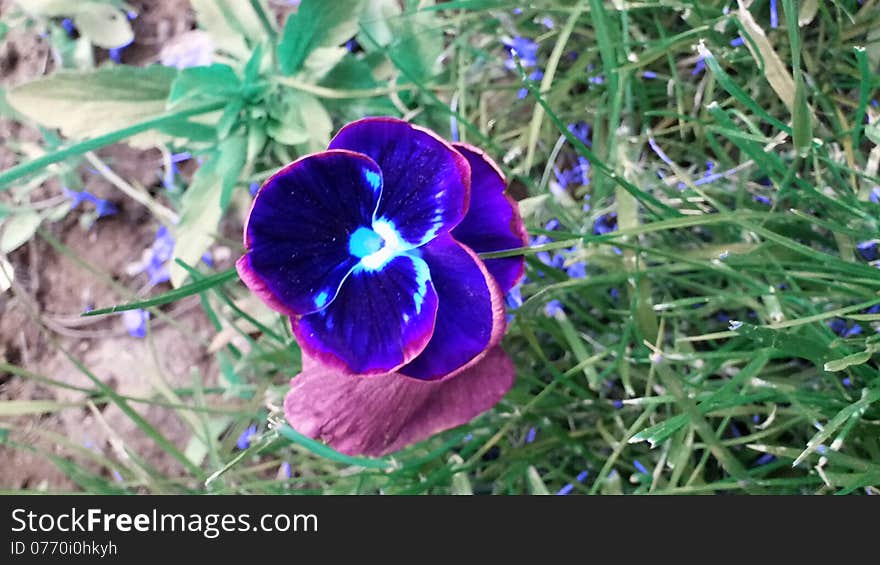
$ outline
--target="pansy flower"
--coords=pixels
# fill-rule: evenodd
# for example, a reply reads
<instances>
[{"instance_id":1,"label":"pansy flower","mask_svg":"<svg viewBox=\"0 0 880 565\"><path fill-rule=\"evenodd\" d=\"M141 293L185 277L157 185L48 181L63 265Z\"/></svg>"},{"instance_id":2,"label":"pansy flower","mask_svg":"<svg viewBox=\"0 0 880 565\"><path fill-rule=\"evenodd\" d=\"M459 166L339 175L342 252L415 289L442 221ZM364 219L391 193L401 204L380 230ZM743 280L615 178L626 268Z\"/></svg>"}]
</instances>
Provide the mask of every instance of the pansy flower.
<instances>
[{"instance_id":1,"label":"pansy flower","mask_svg":"<svg viewBox=\"0 0 880 565\"><path fill-rule=\"evenodd\" d=\"M506 181L496 165L477 147L448 143L429 130L392 118L367 118L344 126L325 151L303 157L269 178L257 193L244 231L245 255L236 263L242 281L272 308L290 317L293 331L303 351L303 367L285 401L285 416L295 429L350 454L381 455L466 422L497 403L513 383L513 365L498 346L505 327L503 296L523 277L523 257L480 260L478 253L523 247L528 239L514 201L505 193Z\"/></svg>"}]
</instances>

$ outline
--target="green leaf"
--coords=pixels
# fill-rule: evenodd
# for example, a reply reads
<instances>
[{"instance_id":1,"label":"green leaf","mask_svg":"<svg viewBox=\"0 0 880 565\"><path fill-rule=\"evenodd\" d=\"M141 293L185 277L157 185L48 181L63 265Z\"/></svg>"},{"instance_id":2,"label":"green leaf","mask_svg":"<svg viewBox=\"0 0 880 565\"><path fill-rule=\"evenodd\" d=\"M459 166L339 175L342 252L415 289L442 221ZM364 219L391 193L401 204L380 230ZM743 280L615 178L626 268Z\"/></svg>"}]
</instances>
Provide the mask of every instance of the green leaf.
<instances>
[{"instance_id":1,"label":"green leaf","mask_svg":"<svg viewBox=\"0 0 880 565\"><path fill-rule=\"evenodd\" d=\"M59 128L65 136L78 139L91 138L110 133L156 117L165 113L165 104L177 70L156 65L143 68L124 66L109 67L83 72L61 71L50 76L20 85L7 93L7 101L13 109L44 127Z\"/></svg>"},{"instance_id":2,"label":"green leaf","mask_svg":"<svg viewBox=\"0 0 880 565\"><path fill-rule=\"evenodd\" d=\"M873 356L873 349L868 348L864 351L851 354L839 359L826 362L823 369L828 372L835 372L842 371L851 366L864 364Z\"/></svg>"},{"instance_id":3,"label":"green leaf","mask_svg":"<svg viewBox=\"0 0 880 565\"><path fill-rule=\"evenodd\" d=\"M176 301L188 296L201 293L238 277L235 267L225 271L209 276L156 297L145 300L84 312L81 316L86 317L117 313L137 309L144 309L162 305Z\"/></svg>"},{"instance_id":4,"label":"green leaf","mask_svg":"<svg viewBox=\"0 0 880 565\"><path fill-rule=\"evenodd\" d=\"M125 12L108 4L90 3L85 3L77 7L75 13L71 16L78 31L95 45L107 49L118 48L130 44L134 39L134 34Z\"/></svg>"},{"instance_id":5,"label":"green leaf","mask_svg":"<svg viewBox=\"0 0 880 565\"><path fill-rule=\"evenodd\" d=\"M41 216L37 213L32 211L25 211L14 215L10 218L4 221L2 235L0 235L0 253L6 254L10 253L31 239L42 220Z\"/></svg>"},{"instance_id":6,"label":"green leaf","mask_svg":"<svg viewBox=\"0 0 880 565\"><path fill-rule=\"evenodd\" d=\"M392 23L399 19L401 12L400 3L396 0L373 0L365 4L363 13L361 17L361 31L358 35L358 41L364 49L370 51L383 48L393 43L395 31Z\"/></svg>"},{"instance_id":7,"label":"green leaf","mask_svg":"<svg viewBox=\"0 0 880 565\"><path fill-rule=\"evenodd\" d=\"M208 33L217 49L227 53L240 60L245 60L250 54L243 31L241 26L229 21L227 15L230 11L230 3L225 0L189 0L196 14L196 19L201 29ZM239 0L235 4L250 4ZM246 8L253 10L248 5Z\"/></svg>"},{"instance_id":8,"label":"green leaf","mask_svg":"<svg viewBox=\"0 0 880 565\"><path fill-rule=\"evenodd\" d=\"M264 58L264 50L262 44L258 44L254 49L249 60L246 64L244 70L244 83L249 84L254 83L259 77Z\"/></svg>"},{"instance_id":9,"label":"green leaf","mask_svg":"<svg viewBox=\"0 0 880 565\"><path fill-rule=\"evenodd\" d=\"M441 69L440 61L444 48L443 27L438 23L436 13L421 11L392 22L392 28L396 39L389 47L389 55L393 62L411 79L418 82L424 82L438 74ZM364 29L365 36L368 31Z\"/></svg>"},{"instance_id":10,"label":"green leaf","mask_svg":"<svg viewBox=\"0 0 880 565\"><path fill-rule=\"evenodd\" d=\"M172 263L170 267L170 277L172 285L176 288L180 288L187 276L186 271L177 263L178 259L186 264L196 265L214 240L214 235L223 212L221 205L223 178L218 168L219 158L215 156L205 163L195 174L191 184L181 199L181 218L175 230L175 245Z\"/></svg>"},{"instance_id":11,"label":"green leaf","mask_svg":"<svg viewBox=\"0 0 880 565\"><path fill-rule=\"evenodd\" d=\"M281 143L289 145L297 145L313 141L317 145L325 145L328 141L333 128L332 121L325 108L317 98L304 92L288 90L269 107L271 120L267 127L267 132L270 137Z\"/></svg>"},{"instance_id":12,"label":"green leaf","mask_svg":"<svg viewBox=\"0 0 880 565\"><path fill-rule=\"evenodd\" d=\"M229 136L238 121L239 116L244 106L244 101L239 97L231 100L224 109L216 128L218 138L223 139Z\"/></svg>"},{"instance_id":13,"label":"green leaf","mask_svg":"<svg viewBox=\"0 0 880 565\"><path fill-rule=\"evenodd\" d=\"M220 204L221 211L228 207L234 189L246 161L248 140L244 134L226 138L219 146L219 156L217 164L217 171L222 180L221 185L222 186Z\"/></svg>"},{"instance_id":14,"label":"green leaf","mask_svg":"<svg viewBox=\"0 0 880 565\"><path fill-rule=\"evenodd\" d=\"M172 105L186 99L197 97L209 99L230 97L239 91L241 83L235 72L230 66L223 64L213 64L208 66L185 68L174 81L167 101Z\"/></svg>"},{"instance_id":15,"label":"green leaf","mask_svg":"<svg viewBox=\"0 0 880 565\"><path fill-rule=\"evenodd\" d=\"M302 0L297 12L289 16L277 48L277 56L280 68L285 75L291 75L300 71L309 59L309 65L314 65L316 59L321 60L321 67L326 67L326 71L332 68L332 64L328 66L326 59L336 57L334 64L345 55L345 48L340 49L339 45L354 36L358 28L358 17L362 10L362 0L354 0L342 2L327 2L323 0ZM310 57L318 48L322 49L318 57Z\"/></svg>"}]
</instances>

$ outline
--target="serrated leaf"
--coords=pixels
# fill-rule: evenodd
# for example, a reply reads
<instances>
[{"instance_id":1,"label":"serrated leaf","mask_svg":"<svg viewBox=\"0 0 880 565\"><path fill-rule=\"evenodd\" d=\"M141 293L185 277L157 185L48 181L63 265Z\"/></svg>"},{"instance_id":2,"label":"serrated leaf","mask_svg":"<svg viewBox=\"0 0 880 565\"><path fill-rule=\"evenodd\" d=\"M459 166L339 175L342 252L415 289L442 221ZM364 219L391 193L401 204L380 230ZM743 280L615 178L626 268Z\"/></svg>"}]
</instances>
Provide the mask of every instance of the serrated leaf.
<instances>
[{"instance_id":1,"label":"serrated leaf","mask_svg":"<svg viewBox=\"0 0 880 565\"><path fill-rule=\"evenodd\" d=\"M338 56L337 61L345 54L345 50L339 51L339 46L356 34L358 27L358 18L362 11L363 0L355 0L340 2L327 2L323 0L302 0L297 12L289 16L282 33L281 39L277 47L277 58L282 72L287 75L292 75L301 70L309 59L309 65L315 64L310 55L317 49L322 48L319 67L329 69L327 58ZM321 76L316 73L309 73L315 76Z\"/></svg>"},{"instance_id":2,"label":"serrated leaf","mask_svg":"<svg viewBox=\"0 0 880 565\"><path fill-rule=\"evenodd\" d=\"M77 7L72 17L74 23L78 31L95 45L107 49L118 48L130 44L134 39L134 34L125 12L108 4L90 3L84 3Z\"/></svg>"},{"instance_id":3,"label":"serrated leaf","mask_svg":"<svg viewBox=\"0 0 880 565\"><path fill-rule=\"evenodd\" d=\"M247 153L247 138L244 134L226 138L219 146L219 155L217 165L217 171L221 178L221 190L220 209L225 210L228 206L234 189L246 161Z\"/></svg>"},{"instance_id":4,"label":"serrated leaf","mask_svg":"<svg viewBox=\"0 0 880 565\"><path fill-rule=\"evenodd\" d=\"M256 46L244 68L244 81L246 84L250 84L256 81L259 77L260 71L263 65L264 57L264 53L263 44L261 43Z\"/></svg>"},{"instance_id":5,"label":"serrated leaf","mask_svg":"<svg viewBox=\"0 0 880 565\"><path fill-rule=\"evenodd\" d=\"M239 115L244 105L242 98L233 98L224 109L216 128L218 138L225 139L231 132L237 123Z\"/></svg>"},{"instance_id":6,"label":"serrated leaf","mask_svg":"<svg viewBox=\"0 0 880 565\"><path fill-rule=\"evenodd\" d=\"M181 199L181 218L175 229L175 248L169 271L173 288L180 288L186 280L187 271L177 263L178 259L189 265L196 265L213 242L215 233L223 212L220 205L222 194L223 179L217 167L219 158L215 156L201 166L194 176L191 184Z\"/></svg>"},{"instance_id":7,"label":"serrated leaf","mask_svg":"<svg viewBox=\"0 0 880 565\"><path fill-rule=\"evenodd\" d=\"M7 93L7 101L16 111L43 126L60 129L63 135L76 139L85 139L108 133L163 114L169 92L177 71L163 66L155 65L143 68L125 66L105 67L100 69L82 72L61 71L50 76L20 85Z\"/></svg>"},{"instance_id":8,"label":"serrated leaf","mask_svg":"<svg viewBox=\"0 0 880 565\"><path fill-rule=\"evenodd\" d=\"M42 221L42 217L38 213L30 211L19 212L4 221L2 235L0 235L0 253L6 254L10 253L31 239Z\"/></svg>"},{"instance_id":9,"label":"serrated leaf","mask_svg":"<svg viewBox=\"0 0 880 565\"><path fill-rule=\"evenodd\" d=\"M311 141L315 144L326 146L333 128L332 121L325 108L317 98L309 94L297 91L287 91L270 109L270 115L272 119L269 123L266 130L269 136L281 143L291 145L298 145Z\"/></svg>"},{"instance_id":10,"label":"serrated leaf","mask_svg":"<svg viewBox=\"0 0 880 565\"><path fill-rule=\"evenodd\" d=\"M440 72L441 68L440 60L444 50L443 27L438 23L436 14L429 11L419 11L391 23L395 40L388 48L390 57L396 66L403 71L408 78L414 81L426 81ZM435 3L430 1L429 6Z\"/></svg>"},{"instance_id":11,"label":"serrated leaf","mask_svg":"<svg viewBox=\"0 0 880 565\"><path fill-rule=\"evenodd\" d=\"M873 349L868 349L864 351L851 354L839 359L826 362L823 369L828 372L835 372L842 371L851 366L864 364L873 356Z\"/></svg>"},{"instance_id":12,"label":"serrated leaf","mask_svg":"<svg viewBox=\"0 0 880 565\"><path fill-rule=\"evenodd\" d=\"M250 53L244 36L240 28L238 29L229 22L224 11L227 3L223 0L189 0L194 10L199 27L209 34L216 48L229 54L240 60L245 60ZM248 4L239 0L237 3Z\"/></svg>"},{"instance_id":13,"label":"serrated leaf","mask_svg":"<svg viewBox=\"0 0 880 565\"><path fill-rule=\"evenodd\" d=\"M401 9L398 0L373 0L366 3L361 18L361 31L358 35L358 41L363 48L369 51L379 49L392 43L394 38L394 30L391 24L400 17Z\"/></svg>"},{"instance_id":14,"label":"serrated leaf","mask_svg":"<svg viewBox=\"0 0 880 565\"><path fill-rule=\"evenodd\" d=\"M171 86L168 102L173 105L183 100L197 97L206 99L217 98L223 98L231 96L238 92L241 83L235 72L230 66L223 64L211 64L213 65L187 68L181 71Z\"/></svg>"}]
</instances>

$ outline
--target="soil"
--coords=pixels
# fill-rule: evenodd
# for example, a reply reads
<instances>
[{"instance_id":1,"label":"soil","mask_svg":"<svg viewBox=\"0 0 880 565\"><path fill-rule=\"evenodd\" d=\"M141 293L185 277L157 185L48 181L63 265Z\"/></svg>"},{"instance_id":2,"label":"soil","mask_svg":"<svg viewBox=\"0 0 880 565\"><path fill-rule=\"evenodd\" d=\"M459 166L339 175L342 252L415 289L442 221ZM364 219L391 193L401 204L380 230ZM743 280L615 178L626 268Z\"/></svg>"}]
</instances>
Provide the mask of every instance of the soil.
<instances>
[{"instance_id":1,"label":"soil","mask_svg":"<svg viewBox=\"0 0 880 565\"><path fill-rule=\"evenodd\" d=\"M157 321L151 325L151 339L136 339L127 334L120 317L80 318L86 308L129 302L131 297L114 289L109 280L135 292L146 287L146 275L131 276L125 271L153 241L159 225L141 205L126 197L100 176L80 168L85 188L99 197L110 199L120 211L115 215L100 219L91 226L81 226L82 209L73 210L63 220L42 226L75 256L100 272L96 276L68 255L59 253L39 236L9 255L19 291L0 294L0 359L42 376L73 385L95 387L64 353L70 352L99 379L119 393L134 396L153 396L155 378L164 378L170 386L191 386L195 370L208 384L216 371L212 357L204 349L214 332L196 303L185 301L174 306L174 316L182 328ZM91 467L79 457L46 438L45 432L55 433L87 448L113 456L112 440L121 439L126 448L167 476L182 475L182 469L148 438L111 402L91 408L76 408L39 416L18 416L9 440ZM139 16L133 21L136 42L123 52L123 62L132 64L154 63L162 44L195 26L188 0L128 0ZM77 490L77 486L43 454L25 449L0 446L0 489ZM51 71L53 66L49 43L32 30L12 29L0 46L0 87L8 88ZM161 199L159 176L161 157L158 150L140 151L119 144L98 153L122 178L141 183ZM0 400L50 400L83 403L84 394L0 372ZM176 414L165 408L131 405L182 450L189 440L189 432ZM0 166L4 170L20 160L18 153L6 145L10 139L38 143L43 139L37 131L0 118ZM31 193L31 201L59 197L62 193L57 181L50 181ZM12 0L0 0L0 16L12 8ZM107 56L103 50L96 51L99 59ZM166 285L151 292L167 292Z\"/></svg>"}]
</instances>

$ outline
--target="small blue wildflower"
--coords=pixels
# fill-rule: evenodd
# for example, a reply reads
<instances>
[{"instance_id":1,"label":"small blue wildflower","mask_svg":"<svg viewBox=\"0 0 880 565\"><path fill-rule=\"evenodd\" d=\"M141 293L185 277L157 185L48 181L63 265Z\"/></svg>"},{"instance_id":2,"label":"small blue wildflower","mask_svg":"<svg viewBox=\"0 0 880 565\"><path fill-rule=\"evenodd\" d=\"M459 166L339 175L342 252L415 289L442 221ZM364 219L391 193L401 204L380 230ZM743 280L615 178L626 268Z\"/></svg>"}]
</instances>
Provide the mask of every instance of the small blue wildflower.
<instances>
[{"instance_id":1,"label":"small blue wildflower","mask_svg":"<svg viewBox=\"0 0 880 565\"><path fill-rule=\"evenodd\" d=\"M531 427L528 431L525 439L525 443L528 444L533 443L535 439L536 435L536 429L535 427Z\"/></svg>"},{"instance_id":2,"label":"small blue wildflower","mask_svg":"<svg viewBox=\"0 0 880 565\"><path fill-rule=\"evenodd\" d=\"M568 124L567 129L580 141L589 147L591 147L591 125L585 122L578 122L574 123Z\"/></svg>"},{"instance_id":3,"label":"small blue wildflower","mask_svg":"<svg viewBox=\"0 0 880 565\"><path fill-rule=\"evenodd\" d=\"M615 231L617 228L617 212L611 212L606 214L601 215L594 221L593 232L596 235L603 235Z\"/></svg>"},{"instance_id":4,"label":"small blue wildflower","mask_svg":"<svg viewBox=\"0 0 880 565\"><path fill-rule=\"evenodd\" d=\"M604 76L602 75L597 75L595 76L587 78L589 83L599 85L604 84Z\"/></svg>"},{"instance_id":5,"label":"small blue wildflower","mask_svg":"<svg viewBox=\"0 0 880 565\"><path fill-rule=\"evenodd\" d=\"M562 487L556 494L559 495L566 495L570 494L573 490L574 489L574 485L572 483L568 483Z\"/></svg>"},{"instance_id":6,"label":"small blue wildflower","mask_svg":"<svg viewBox=\"0 0 880 565\"><path fill-rule=\"evenodd\" d=\"M849 377L845 377L842 381L842 385L847 388L851 388L852 386L852 382L850 378Z\"/></svg>"},{"instance_id":7,"label":"small blue wildflower","mask_svg":"<svg viewBox=\"0 0 880 565\"><path fill-rule=\"evenodd\" d=\"M871 191L869 196L869 200L873 203L880 203L880 186L875 186Z\"/></svg>"},{"instance_id":8,"label":"small blue wildflower","mask_svg":"<svg viewBox=\"0 0 880 565\"><path fill-rule=\"evenodd\" d=\"M730 41L730 46L733 47L738 47L743 45L744 43L744 39L740 36Z\"/></svg>"},{"instance_id":9,"label":"small blue wildflower","mask_svg":"<svg viewBox=\"0 0 880 565\"><path fill-rule=\"evenodd\" d=\"M67 35L73 37L77 32L76 28L74 24L70 18L64 18L61 23L62 27L65 31Z\"/></svg>"},{"instance_id":10,"label":"small blue wildflower","mask_svg":"<svg viewBox=\"0 0 880 565\"><path fill-rule=\"evenodd\" d=\"M121 474L118 470L114 469L112 471L113 478L118 482L124 482L124 480Z\"/></svg>"},{"instance_id":11,"label":"small blue wildflower","mask_svg":"<svg viewBox=\"0 0 880 565\"><path fill-rule=\"evenodd\" d=\"M612 400L612 404L615 409L622 409L624 405L623 401L619 399Z\"/></svg>"},{"instance_id":12,"label":"small blue wildflower","mask_svg":"<svg viewBox=\"0 0 880 565\"><path fill-rule=\"evenodd\" d=\"M770 463L776 459L774 455L767 453L762 455L755 461L754 466L762 466Z\"/></svg>"},{"instance_id":13,"label":"small blue wildflower","mask_svg":"<svg viewBox=\"0 0 880 565\"><path fill-rule=\"evenodd\" d=\"M514 8L513 10L513 14L518 15L522 14L523 11L522 8Z\"/></svg>"},{"instance_id":14,"label":"small blue wildflower","mask_svg":"<svg viewBox=\"0 0 880 565\"><path fill-rule=\"evenodd\" d=\"M703 57L698 58L694 68L691 72L691 76L695 76L701 73L705 70L705 62Z\"/></svg>"},{"instance_id":15,"label":"small blue wildflower","mask_svg":"<svg viewBox=\"0 0 880 565\"><path fill-rule=\"evenodd\" d=\"M827 452L827 446L823 445L819 445L816 450L820 455L825 455Z\"/></svg>"},{"instance_id":16,"label":"small blue wildflower","mask_svg":"<svg viewBox=\"0 0 880 565\"><path fill-rule=\"evenodd\" d=\"M289 461L283 461L279 469L279 474L280 478L285 479L290 479L291 475L291 467Z\"/></svg>"},{"instance_id":17,"label":"small blue wildflower","mask_svg":"<svg viewBox=\"0 0 880 565\"><path fill-rule=\"evenodd\" d=\"M508 309L514 310L522 306L523 302L521 291L521 285L517 285L512 288L508 292L505 297L505 303Z\"/></svg>"},{"instance_id":18,"label":"small blue wildflower","mask_svg":"<svg viewBox=\"0 0 880 565\"><path fill-rule=\"evenodd\" d=\"M551 300L545 305L544 310L546 315L552 317L556 316L558 314L564 313L564 310L560 301L558 300Z\"/></svg>"},{"instance_id":19,"label":"small blue wildflower","mask_svg":"<svg viewBox=\"0 0 880 565\"><path fill-rule=\"evenodd\" d=\"M730 331L735 331L739 329L743 326L743 322L736 320L731 320L729 323L728 327Z\"/></svg>"},{"instance_id":20,"label":"small blue wildflower","mask_svg":"<svg viewBox=\"0 0 880 565\"><path fill-rule=\"evenodd\" d=\"M831 331L840 336L846 333L848 330L846 321L840 318L835 318L827 322L827 325Z\"/></svg>"},{"instance_id":21,"label":"small blue wildflower","mask_svg":"<svg viewBox=\"0 0 880 565\"><path fill-rule=\"evenodd\" d=\"M860 324L854 323L843 335L842 337L847 338L853 337L861 334L863 330Z\"/></svg>"},{"instance_id":22,"label":"small blue wildflower","mask_svg":"<svg viewBox=\"0 0 880 565\"><path fill-rule=\"evenodd\" d=\"M472 433L468 433L463 439L464 442L466 443L472 441L474 437Z\"/></svg>"},{"instance_id":23,"label":"small blue wildflower","mask_svg":"<svg viewBox=\"0 0 880 565\"><path fill-rule=\"evenodd\" d=\"M577 279L585 278L586 274L586 264L580 261L573 264L566 269L567 274L570 278Z\"/></svg>"},{"instance_id":24,"label":"small blue wildflower","mask_svg":"<svg viewBox=\"0 0 880 565\"><path fill-rule=\"evenodd\" d=\"M758 423L760 420L760 415L756 414L754 414L753 413L752 418L753 423Z\"/></svg>"},{"instance_id":25,"label":"small blue wildflower","mask_svg":"<svg viewBox=\"0 0 880 565\"><path fill-rule=\"evenodd\" d=\"M645 70L647 71L643 71L642 76L643 78L648 79L653 79L657 78L657 73L653 71Z\"/></svg>"},{"instance_id":26,"label":"small blue wildflower","mask_svg":"<svg viewBox=\"0 0 880 565\"><path fill-rule=\"evenodd\" d=\"M554 29L555 25L553 21L550 17L545 17L541 19L541 24L548 29Z\"/></svg>"},{"instance_id":27,"label":"small blue wildflower","mask_svg":"<svg viewBox=\"0 0 880 565\"><path fill-rule=\"evenodd\" d=\"M102 199L97 199L95 202L95 207L97 214L99 218L109 216L117 213L118 211L116 207L113 203L108 200Z\"/></svg>"},{"instance_id":28,"label":"small blue wildflower","mask_svg":"<svg viewBox=\"0 0 880 565\"><path fill-rule=\"evenodd\" d=\"M769 197L762 195L754 195L753 198L755 202L761 203L768 206L772 206L772 201Z\"/></svg>"},{"instance_id":29,"label":"small blue wildflower","mask_svg":"<svg viewBox=\"0 0 880 565\"><path fill-rule=\"evenodd\" d=\"M619 294L619 289L615 287L613 287L609 290L609 294L612 299L615 300L619 299L620 293Z\"/></svg>"},{"instance_id":30,"label":"small blue wildflower","mask_svg":"<svg viewBox=\"0 0 880 565\"><path fill-rule=\"evenodd\" d=\"M576 476L576 480L581 483L582 483L587 479L589 475L589 471L587 470L583 470Z\"/></svg>"},{"instance_id":31,"label":"small blue wildflower","mask_svg":"<svg viewBox=\"0 0 880 565\"><path fill-rule=\"evenodd\" d=\"M739 438L742 435L738 427L735 422L731 422L729 426L731 433L735 438Z\"/></svg>"},{"instance_id":32,"label":"small blue wildflower","mask_svg":"<svg viewBox=\"0 0 880 565\"><path fill-rule=\"evenodd\" d=\"M880 257L880 253L878 253L878 246L877 241L865 241L857 244L857 249L860 255L867 261L875 261Z\"/></svg>"},{"instance_id":33,"label":"small blue wildflower","mask_svg":"<svg viewBox=\"0 0 880 565\"><path fill-rule=\"evenodd\" d=\"M872 99L870 102L873 107L876 108L880 107L880 101L879 101L876 99Z\"/></svg>"},{"instance_id":34,"label":"small blue wildflower","mask_svg":"<svg viewBox=\"0 0 880 565\"><path fill-rule=\"evenodd\" d=\"M778 18L777 0L770 0L770 22L771 28L777 29L779 24Z\"/></svg>"},{"instance_id":35,"label":"small blue wildflower","mask_svg":"<svg viewBox=\"0 0 880 565\"><path fill-rule=\"evenodd\" d=\"M643 465L639 460L635 459L633 462L634 467L641 473L646 475L650 474L649 472Z\"/></svg>"},{"instance_id":36,"label":"small blue wildflower","mask_svg":"<svg viewBox=\"0 0 880 565\"><path fill-rule=\"evenodd\" d=\"M134 309L132 310L128 310L122 313L122 321L128 332L131 337L140 338L144 338L146 335L146 323L150 316L148 311L141 309Z\"/></svg>"},{"instance_id":37,"label":"small blue wildflower","mask_svg":"<svg viewBox=\"0 0 880 565\"><path fill-rule=\"evenodd\" d=\"M508 51L509 55L505 65L508 69L512 70L516 69L515 57L519 59L520 65L524 68L532 67L537 65L537 58L538 44L527 37L517 36L510 40L506 39L502 41Z\"/></svg>"},{"instance_id":38,"label":"small blue wildflower","mask_svg":"<svg viewBox=\"0 0 880 565\"><path fill-rule=\"evenodd\" d=\"M204 253L201 259L201 260L204 264L210 268L213 268L214 264L213 257L210 251Z\"/></svg>"},{"instance_id":39,"label":"small blue wildflower","mask_svg":"<svg viewBox=\"0 0 880 565\"><path fill-rule=\"evenodd\" d=\"M543 79L544 73L539 69L531 72L528 76L528 80L533 81L538 81ZM517 95L518 99L524 99L528 94L528 89L524 87L519 90Z\"/></svg>"},{"instance_id":40,"label":"small blue wildflower","mask_svg":"<svg viewBox=\"0 0 880 565\"><path fill-rule=\"evenodd\" d=\"M252 424L245 430L242 433L238 438L236 442L236 445L239 450L244 450L250 447L252 439L256 436L257 428L255 424Z\"/></svg>"},{"instance_id":41,"label":"small blue wildflower","mask_svg":"<svg viewBox=\"0 0 880 565\"><path fill-rule=\"evenodd\" d=\"M95 206L98 218L113 215L118 211L115 205L108 200L99 198L85 190L81 191L72 190L64 187L63 191L66 196L71 199L71 210L75 209L83 202L92 202Z\"/></svg>"}]
</instances>

